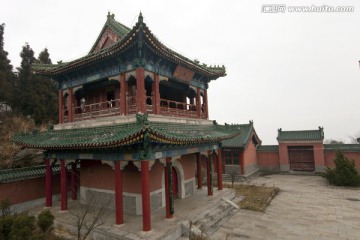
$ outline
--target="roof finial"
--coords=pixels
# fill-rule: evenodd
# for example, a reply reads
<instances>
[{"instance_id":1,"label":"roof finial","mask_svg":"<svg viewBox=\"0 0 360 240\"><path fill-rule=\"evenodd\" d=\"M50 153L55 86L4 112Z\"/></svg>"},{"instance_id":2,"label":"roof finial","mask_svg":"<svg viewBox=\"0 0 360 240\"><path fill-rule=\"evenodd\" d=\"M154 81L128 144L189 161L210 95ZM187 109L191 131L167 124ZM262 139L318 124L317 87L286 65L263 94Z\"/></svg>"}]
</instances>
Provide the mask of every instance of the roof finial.
<instances>
[{"instance_id":1,"label":"roof finial","mask_svg":"<svg viewBox=\"0 0 360 240\"><path fill-rule=\"evenodd\" d=\"M138 18L138 22L141 23L143 22L143 17L141 12L141 10Z\"/></svg>"},{"instance_id":2,"label":"roof finial","mask_svg":"<svg viewBox=\"0 0 360 240\"><path fill-rule=\"evenodd\" d=\"M108 13L107 18L109 19L110 18L115 19L115 14L111 14L109 10Z\"/></svg>"}]
</instances>

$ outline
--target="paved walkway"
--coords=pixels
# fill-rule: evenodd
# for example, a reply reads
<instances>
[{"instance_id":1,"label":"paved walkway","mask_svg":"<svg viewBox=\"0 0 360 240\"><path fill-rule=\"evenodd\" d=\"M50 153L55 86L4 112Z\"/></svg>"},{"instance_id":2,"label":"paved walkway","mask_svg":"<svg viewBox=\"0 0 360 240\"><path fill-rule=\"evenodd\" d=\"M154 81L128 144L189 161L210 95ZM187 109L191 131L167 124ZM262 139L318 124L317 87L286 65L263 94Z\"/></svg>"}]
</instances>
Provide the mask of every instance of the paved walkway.
<instances>
[{"instance_id":1,"label":"paved walkway","mask_svg":"<svg viewBox=\"0 0 360 240\"><path fill-rule=\"evenodd\" d=\"M277 186L282 190L277 197L271 202L265 213L260 213L247 210L241 210L222 226L212 237L212 239L298 239L310 240L313 239L319 240L360 239L360 189L343 188L328 186L325 180L318 176L288 175L270 175L256 178L251 181L252 184L264 184L268 186Z\"/></svg>"},{"instance_id":2,"label":"paved walkway","mask_svg":"<svg viewBox=\"0 0 360 240\"><path fill-rule=\"evenodd\" d=\"M200 215L219 203L223 201L222 198L233 198L235 195L234 190L225 188L223 191L219 191L214 187L214 194L211 198L207 196L207 188L205 187L202 189L197 189L193 195L182 199L176 199L174 208L175 210L174 218L170 219L165 219L165 209L163 208L157 210L151 213L151 220L152 230L146 233L142 231L142 216L124 215L125 224L120 226L115 225L115 212L109 210L105 224L94 230L91 235L95 239L117 240L120 239L176 239L181 236L182 230L181 223L188 220L194 221ZM69 211L60 212L60 202L54 200L53 207L49 208L52 213L55 217L55 232L70 239L75 239L73 237L77 230L75 226L76 220L70 213L70 212L79 207L79 201L69 201L68 204ZM43 207L39 207L31 210L30 213L36 216L45 208Z\"/></svg>"}]
</instances>

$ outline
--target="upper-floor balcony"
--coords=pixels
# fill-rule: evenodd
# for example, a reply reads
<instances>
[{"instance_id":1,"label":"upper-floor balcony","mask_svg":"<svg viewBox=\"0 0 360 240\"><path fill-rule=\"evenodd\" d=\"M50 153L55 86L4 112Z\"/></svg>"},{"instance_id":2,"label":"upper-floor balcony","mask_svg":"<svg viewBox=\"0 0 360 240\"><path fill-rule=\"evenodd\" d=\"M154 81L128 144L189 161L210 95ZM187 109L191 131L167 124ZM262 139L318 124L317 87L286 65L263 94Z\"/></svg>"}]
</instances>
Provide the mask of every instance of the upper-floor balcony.
<instances>
[{"instance_id":1,"label":"upper-floor balcony","mask_svg":"<svg viewBox=\"0 0 360 240\"><path fill-rule=\"evenodd\" d=\"M93 103L89 104L85 104L82 106L73 106L71 110L73 116L74 116L72 120L70 120L71 113L69 113L69 109L66 107L62 109L63 119L64 123L81 121L86 120L119 115L135 114L137 113L136 106L136 97L126 97L127 107L127 111L125 112L121 110L120 105L120 101L119 99ZM197 118L206 119L206 117L203 106L199 113L201 114L198 114L196 105L194 104L187 103L164 99L160 99L160 110L158 114L168 116L176 117L193 118ZM147 95L146 100L146 112L149 113L156 114L154 104L153 97Z\"/></svg>"},{"instance_id":2,"label":"upper-floor balcony","mask_svg":"<svg viewBox=\"0 0 360 240\"><path fill-rule=\"evenodd\" d=\"M148 73L144 74L144 70L142 69L127 75L124 74L91 82L81 85L67 88L59 91L59 123L67 123L114 116L124 116L139 113L145 113L175 117L187 118L208 119L207 90L192 86L186 83L168 79L164 80L154 73Z\"/></svg>"},{"instance_id":3,"label":"upper-floor balcony","mask_svg":"<svg viewBox=\"0 0 360 240\"><path fill-rule=\"evenodd\" d=\"M207 102L207 91L197 88L183 87L178 84L174 87L170 82L153 84L153 80L145 79L143 88L138 87L139 84L132 78L127 81L123 81L123 86L119 81L107 80L65 90L60 90L59 94L59 123L67 123L107 117L119 115L120 116L129 115L139 113L147 113L175 117L187 118L208 119ZM181 89L182 87L186 90Z\"/></svg>"}]
</instances>

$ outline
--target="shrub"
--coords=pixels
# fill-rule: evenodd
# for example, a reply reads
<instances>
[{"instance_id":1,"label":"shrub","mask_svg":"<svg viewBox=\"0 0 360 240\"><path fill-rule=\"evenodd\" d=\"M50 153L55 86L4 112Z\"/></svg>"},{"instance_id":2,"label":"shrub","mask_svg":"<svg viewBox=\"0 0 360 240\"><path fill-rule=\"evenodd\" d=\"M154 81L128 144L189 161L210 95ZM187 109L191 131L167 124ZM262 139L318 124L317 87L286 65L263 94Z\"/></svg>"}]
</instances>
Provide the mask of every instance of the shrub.
<instances>
[{"instance_id":1,"label":"shrub","mask_svg":"<svg viewBox=\"0 0 360 240\"><path fill-rule=\"evenodd\" d=\"M11 227L10 236L9 240L30 240L32 236L32 233L35 228L35 218L34 216L30 216L26 214L21 214L14 217L13 223Z\"/></svg>"},{"instance_id":2,"label":"shrub","mask_svg":"<svg viewBox=\"0 0 360 240\"><path fill-rule=\"evenodd\" d=\"M37 223L40 229L44 232L45 232L53 225L54 219L55 218L51 213L49 210L45 210L40 213L38 217L38 221Z\"/></svg>"},{"instance_id":3,"label":"shrub","mask_svg":"<svg viewBox=\"0 0 360 240\"><path fill-rule=\"evenodd\" d=\"M9 216L11 213L11 204L10 200L6 199L0 201L0 205L1 217Z\"/></svg>"},{"instance_id":4,"label":"shrub","mask_svg":"<svg viewBox=\"0 0 360 240\"><path fill-rule=\"evenodd\" d=\"M31 238L31 240L45 240L46 238L44 233L34 233Z\"/></svg>"},{"instance_id":5,"label":"shrub","mask_svg":"<svg viewBox=\"0 0 360 240\"><path fill-rule=\"evenodd\" d=\"M334 159L335 167L336 168L331 168L327 167L325 172L323 175L328 181L331 184L341 186L360 186L360 178L359 174L356 169L354 160L349 159L346 157L344 155L341 151L337 151L336 154L336 158Z\"/></svg>"},{"instance_id":6,"label":"shrub","mask_svg":"<svg viewBox=\"0 0 360 240\"><path fill-rule=\"evenodd\" d=\"M5 216L1 218L0 219L0 240L4 240L9 239L11 229L11 225L12 227L14 217L12 216Z\"/></svg>"}]
</instances>

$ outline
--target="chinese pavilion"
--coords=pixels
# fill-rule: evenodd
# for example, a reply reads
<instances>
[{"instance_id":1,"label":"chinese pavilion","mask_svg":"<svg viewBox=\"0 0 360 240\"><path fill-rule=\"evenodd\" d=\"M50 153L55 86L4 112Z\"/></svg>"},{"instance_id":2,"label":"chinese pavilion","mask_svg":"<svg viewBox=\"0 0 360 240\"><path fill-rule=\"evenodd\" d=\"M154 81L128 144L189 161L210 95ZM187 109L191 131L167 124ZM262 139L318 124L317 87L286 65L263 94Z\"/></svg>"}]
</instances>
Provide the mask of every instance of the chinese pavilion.
<instances>
[{"instance_id":1,"label":"chinese pavilion","mask_svg":"<svg viewBox=\"0 0 360 240\"><path fill-rule=\"evenodd\" d=\"M108 14L106 23L88 55L70 62L58 62L58 64L33 64L33 71L37 74L49 76L59 84L59 124L44 132L36 132L19 134L14 137L14 142L23 146L45 150L46 172L46 207L52 207L52 164L56 161L60 161L61 171L61 211L67 210L67 169L71 169L71 198L77 200L77 191L80 187L81 201L86 202L91 194L100 198L111 196L112 201L109 205L116 213L116 224L124 224L123 214L131 214L142 215L144 232L151 230L151 211L162 207L166 208L166 218L172 218L174 213L174 198L183 198L192 194L202 186L201 175L201 157L206 155L208 195L213 194L212 175L214 161L217 173L218 190L222 189L222 170L220 145L223 140L238 136L240 132L238 126L234 125L223 126L209 120L207 90L209 82L225 75L225 67L211 67L189 59L164 46L154 35L143 21L141 12L136 25L131 29L116 21L114 15ZM80 186L77 186L76 163L80 163Z\"/></svg>"}]
</instances>

